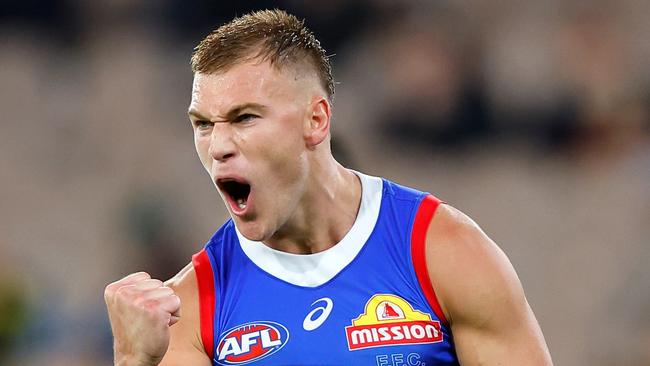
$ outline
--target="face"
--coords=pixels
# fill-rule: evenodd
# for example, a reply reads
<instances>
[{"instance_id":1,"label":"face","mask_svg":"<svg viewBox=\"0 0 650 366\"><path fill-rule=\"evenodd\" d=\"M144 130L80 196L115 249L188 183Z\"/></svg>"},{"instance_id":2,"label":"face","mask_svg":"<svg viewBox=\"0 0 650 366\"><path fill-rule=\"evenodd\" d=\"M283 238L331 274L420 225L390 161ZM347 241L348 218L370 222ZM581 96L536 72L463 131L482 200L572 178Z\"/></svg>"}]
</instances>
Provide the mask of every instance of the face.
<instances>
[{"instance_id":1,"label":"face","mask_svg":"<svg viewBox=\"0 0 650 366\"><path fill-rule=\"evenodd\" d=\"M310 82L297 77L295 71L274 69L268 62L251 61L234 67L223 73L195 75L189 113L194 132L196 150L203 165L213 181L240 232L249 239L260 241L268 239L286 223L299 204L305 192L309 170L309 155L313 141L313 117L314 105L320 103L311 91Z\"/></svg>"}]
</instances>

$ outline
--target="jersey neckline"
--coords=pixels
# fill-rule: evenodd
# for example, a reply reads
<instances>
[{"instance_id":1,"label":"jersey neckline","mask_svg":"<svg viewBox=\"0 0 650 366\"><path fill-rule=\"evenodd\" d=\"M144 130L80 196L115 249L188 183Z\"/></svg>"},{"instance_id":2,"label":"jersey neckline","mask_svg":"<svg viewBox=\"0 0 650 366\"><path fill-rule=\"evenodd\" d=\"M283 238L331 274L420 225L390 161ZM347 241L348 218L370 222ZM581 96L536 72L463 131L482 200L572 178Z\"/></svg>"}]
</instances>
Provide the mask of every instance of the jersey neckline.
<instances>
[{"instance_id":1,"label":"jersey neckline","mask_svg":"<svg viewBox=\"0 0 650 366\"><path fill-rule=\"evenodd\" d=\"M381 178L371 176L353 171L360 178L362 193L360 207L355 221L351 228L341 241L327 250L318 253L301 255L284 252L271 248L261 242L247 239L235 228L241 248L248 258L261 269L274 277L297 286L306 287L317 287L324 284L333 278L352 262L361 250L372 233L378 219L382 200L383 182Z\"/></svg>"}]
</instances>

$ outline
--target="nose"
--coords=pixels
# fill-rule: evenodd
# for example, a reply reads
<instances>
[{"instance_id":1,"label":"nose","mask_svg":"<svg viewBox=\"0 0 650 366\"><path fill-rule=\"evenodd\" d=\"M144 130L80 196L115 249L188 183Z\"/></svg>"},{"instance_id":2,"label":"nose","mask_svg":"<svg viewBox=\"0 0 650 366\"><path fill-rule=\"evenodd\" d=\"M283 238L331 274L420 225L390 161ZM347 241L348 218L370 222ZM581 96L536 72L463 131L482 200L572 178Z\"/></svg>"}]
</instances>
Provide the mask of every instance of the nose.
<instances>
[{"instance_id":1,"label":"nose","mask_svg":"<svg viewBox=\"0 0 650 366\"><path fill-rule=\"evenodd\" d=\"M237 151L237 147L233 140L232 132L228 123L215 123L212 131L209 149L208 151L212 159L222 162L224 162L235 156Z\"/></svg>"}]
</instances>

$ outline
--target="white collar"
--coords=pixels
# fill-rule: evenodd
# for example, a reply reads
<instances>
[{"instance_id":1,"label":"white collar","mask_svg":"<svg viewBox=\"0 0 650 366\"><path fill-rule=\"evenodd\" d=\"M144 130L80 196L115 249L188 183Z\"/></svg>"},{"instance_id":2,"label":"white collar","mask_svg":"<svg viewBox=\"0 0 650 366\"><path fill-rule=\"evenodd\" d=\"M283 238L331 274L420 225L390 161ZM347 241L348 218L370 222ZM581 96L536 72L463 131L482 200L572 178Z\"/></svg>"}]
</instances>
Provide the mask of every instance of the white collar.
<instances>
[{"instance_id":1,"label":"white collar","mask_svg":"<svg viewBox=\"0 0 650 366\"><path fill-rule=\"evenodd\" d=\"M383 182L381 178L370 176L355 171L361 182L362 196L359 211L356 219L352 227L339 243L324 251L312 254L301 255L284 252L273 249L261 242L248 240L236 229L237 235L242 249L249 259L261 269L275 277L292 284L305 287L317 287L329 281L348 265L357 255L363 247L373 231L378 218L382 199Z\"/></svg>"}]
</instances>

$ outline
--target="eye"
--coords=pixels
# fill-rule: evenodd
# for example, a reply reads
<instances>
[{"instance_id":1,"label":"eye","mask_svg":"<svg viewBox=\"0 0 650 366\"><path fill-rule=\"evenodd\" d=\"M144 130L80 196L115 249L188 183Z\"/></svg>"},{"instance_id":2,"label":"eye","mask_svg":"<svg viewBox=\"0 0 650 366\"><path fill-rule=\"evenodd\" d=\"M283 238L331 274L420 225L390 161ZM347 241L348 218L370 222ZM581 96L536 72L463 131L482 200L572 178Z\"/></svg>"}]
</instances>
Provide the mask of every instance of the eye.
<instances>
[{"instance_id":1,"label":"eye","mask_svg":"<svg viewBox=\"0 0 650 366\"><path fill-rule=\"evenodd\" d=\"M232 121L236 123L243 122L247 122L259 117L259 116L252 114L248 113L244 113L236 117L236 118Z\"/></svg>"},{"instance_id":2,"label":"eye","mask_svg":"<svg viewBox=\"0 0 650 366\"><path fill-rule=\"evenodd\" d=\"M196 120L194 123L195 128L202 131L206 130L212 127L214 124L213 122L201 120Z\"/></svg>"}]
</instances>

